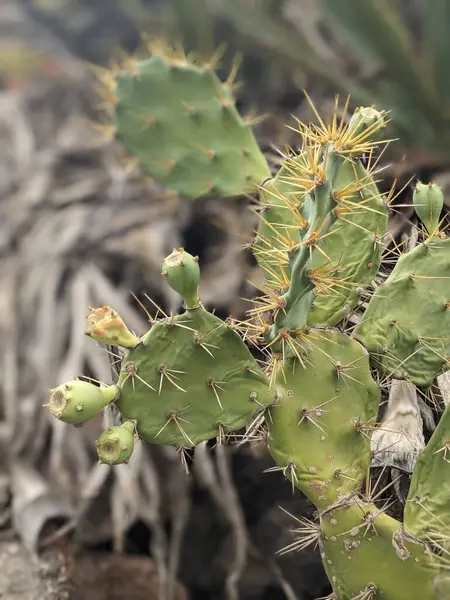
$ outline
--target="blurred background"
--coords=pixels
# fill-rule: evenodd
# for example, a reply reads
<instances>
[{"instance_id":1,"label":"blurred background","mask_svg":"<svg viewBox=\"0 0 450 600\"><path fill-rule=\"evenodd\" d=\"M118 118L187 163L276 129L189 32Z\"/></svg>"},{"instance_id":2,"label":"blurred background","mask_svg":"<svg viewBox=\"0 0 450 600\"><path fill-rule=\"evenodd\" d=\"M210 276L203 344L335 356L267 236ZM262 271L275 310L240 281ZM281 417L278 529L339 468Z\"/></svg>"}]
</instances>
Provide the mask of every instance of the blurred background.
<instances>
[{"instance_id":1,"label":"blurred background","mask_svg":"<svg viewBox=\"0 0 450 600\"><path fill-rule=\"evenodd\" d=\"M108 414L80 429L63 426L41 409L50 387L83 374L108 383L113 375L108 355L82 334L87 307L106 303L118 310L130 328L143 333L149 325L133 294L153 313L145 293L168 311L180 308L160 274L161 260L175 247L183 246L201 259L203 301L220 316L242 317L255 290L248 282L262 277L245 247L256 225L246 199L207 198L193 202L161 190L125 161L122 149L113 143L101 144L94 123L102 123L92 65L107 65L123 51L132 53L141 45L141 36L161 37L207 56L225 44L219 75L226 77L237 55L240 60L238 106L242 114L254 116L254 130L261 147L270 154L296 143L292 115L305 121L315 118L302 90L307 90L322 116L331 116L337 93L343 104L350 93L352 107L363 104L390 111L389 137L396 139L383 154L385 191L395 182L399 193L391 214L390 231L395 241L409 235L414 217L410 206L412 181L433 179L450 192L450 0L401 0L1 0L0 7L0 361L0 598L7 600L92 599L313 600L331 593L316 548L285 554L279 552L296 538L289 531L299 526L293 516L312 517L313 507L274 469L263 442L216 450L208 443L187 458L191 474L187 476L175 449L140 445L129 465L115 468L96 464L94 440L112 417Z\"/></svg>"}]
</instances>

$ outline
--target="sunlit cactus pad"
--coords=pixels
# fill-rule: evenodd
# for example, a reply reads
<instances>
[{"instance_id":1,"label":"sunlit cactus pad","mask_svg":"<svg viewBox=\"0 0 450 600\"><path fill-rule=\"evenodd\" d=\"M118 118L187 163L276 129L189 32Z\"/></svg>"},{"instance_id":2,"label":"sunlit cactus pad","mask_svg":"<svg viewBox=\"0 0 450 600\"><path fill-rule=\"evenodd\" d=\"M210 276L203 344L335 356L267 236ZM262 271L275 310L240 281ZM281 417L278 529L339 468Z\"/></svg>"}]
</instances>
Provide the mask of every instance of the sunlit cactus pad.
<instances>
[{"instance_id":1,"label":"sunlit cactus pad","mask_svg":"<svg viewBox=\"0 0 450 600\"><path fill-rule=\"evenodd\" d=\"M355 330L355 336L365 344L372 356L378 369L385 375L400 379L404 378L419 386L426 386L431 384L436 376L449 368L450 346L450 238L444 239L434 237L400 257L394 269L385 283L378 287L360 324Z\"/></svg>"},{"instance_id":2,"label":"sunlit cactus pad","mask_svg":"<svg viewBox=\"0 0 450 600\"><path fill-rule=\"evenodd\" d=\"M119 382L120 398L117 403L124 418L136 420L138 434L149 442L190 447L202 441L217 437L222 438L228 433L235 431L248 424L254 414L273 402L273 394L263 373L241 338L221 320L200 307L183 314L156 322L137 347L127 353L123 361Z\"/></svg>"},{"instance_id":3,"label":"sunlit cactus pad","mask_svg":"<svg viewBox=\"0 0 450 600\"><path fill-rule=\"evenodd\" d=\"M450 541L450 405L447 405L437 427L427 445L420 455L417 462L412 478L404 514L404 523L408 530L417 537L426 541L431 539L447 547Z\"/></svg>"},{"instance_id":4,"label":"sunlit cactus pad","mask_svg":"<svg viewBox=\"0 0 450 600\"><path fill-rule=\"evenodd\" d=\"M207 194L218 194L225 196L244 193L253 190L270 174L267 163L256 142L250 126L239 114L235 105L232 82L223 84L210 66L193 64L186 58L167 55L160 53L145 60L130 62L126 68L115 76L113 87L116 135L126 148L159 183L168 189L175 190L188 197L195 198Z\"/></svg>"},{"instance_id":5,"label":"sunlit cactus pad","mask_svg":"<svg viewBox=\"0 0 450 600\"><path fill-rule=\"evenodd\" d=\"M321 519L320 544L324 565L336 596L330 596L334 600L375 600L379 599L394 600L446 600L436 595L434 582L439 576L438 559L431 554L424 545L414 538L402 527L401 523L384 513L379 506L354 498L342 503L336 510L329 510Z\"/></svg>"},{"instance_id":6,"label":"sunlit cactus pad","mask_svg":"<svg viewBox=\"0 0 450 600\"><path fill-rule=\"evenodd\" d=\"M268 440L270 452L295 484L320 507L333 503L341 496L359 488L370 464L370 444L367 432L374 426L380 399L380 391L370 374L368 354L360 344L336 330L311 330L298 339L298 357L287 359L278 368L277 383L284 391L281 398L270 410L270 416L267 420L269 432Z\"/></svg>"}]
</instances>

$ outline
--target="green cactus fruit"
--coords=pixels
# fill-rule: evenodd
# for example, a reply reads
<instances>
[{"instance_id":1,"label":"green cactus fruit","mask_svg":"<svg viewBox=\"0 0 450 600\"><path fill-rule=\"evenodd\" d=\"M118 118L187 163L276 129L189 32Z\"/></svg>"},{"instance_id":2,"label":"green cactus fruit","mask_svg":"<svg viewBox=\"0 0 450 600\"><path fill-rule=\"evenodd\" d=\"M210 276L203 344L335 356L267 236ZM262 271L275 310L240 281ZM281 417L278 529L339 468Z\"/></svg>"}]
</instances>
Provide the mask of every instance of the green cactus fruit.
<instances>
[{"instance_id":1,"label":"green cactus fruit","mask_svg":"<svg viewBox=\"0 0 450 600\"><path fill-rule=\"evenodd\" d=\"M428 386L444 370L448 369L448 358L450 354L450 239L432 238L401 257L386 281L377 288L361 321L354 331L355 337L363 342L371 354L377 369L384 375L400 379L407 379L419 386Z\"/></svg>"},{"instance_id":2,"label":"green cactus fruit","mask_svg":"<svg viewBox=\"0 0 450 600\"><path fill-rule=\"evenodd\" d=\"M135 424L130 421L125 421L122 425L110 427L103 432L95 443L99 459L99 462L112 465L127 463L134 449Z\"/></svg>"},{"instance_id":3,"label":"green cactus fruit","mask_svg":"<svg viewBox=\"0 0 450 600\"><path fill-rule=\"evenodd\" d=\"M308 325L313 327L322 326L334 326L360 302L359 292L374 281L380 265L382 253L382 241L387 231L388 219L388 211L373 179L372 174L363 167L359 160L347 160L339 168L332 193L338 202L335 212L337 216L335 223L330 227L329 235L322 239L319 250L314 250L311 268L318 271L334 267L334 272L330 273L330 286L324 288L324 292L319 292L313 302L308 318Z\"/></svg>"},{"instance_id":4,"label":"green cactus fruit","mask_svg":"<svg viewBox=\"0 0 450 600\"><path fill-rule=\"evenodd\" d=\"M441 574L438 564L424 544L407 533L400 523L383 512L379 507L355 498L345 502L335 509L332 508L321 517L321 533L320 546L323 563L336 597L340 600L374 600L380 598L387 600L438 600L435 590L434 581Z\"/></svg>"},{"instance_id":5,"label":"green cactus fruit","mask_svg":"<svg viewBox=\"0 0 450 600\"><path fill-rule=\"evenodd\" d=\"M348 149L358 145L361 137L375 141L379 140L381 131L386 127L386 113L383 111L379 111L372 107L358 107L355 111L350 120L348 128L349 134L349 139L345 146Z\"/></svg>"},{"instance_id":6,"label":"green cactus fruit","mask_svg":"<svg viewBox=\"0 0 450 600\"><path fill-rule=\"evenodd\" d=\"M88 382L79 380L75 380L56 387L50 391L49 403L45 405L56 418L66 423L76 425L82 424L94 417L103 409L118 398L119 392L119 388L114 385L100 387Z\"/></svg>"},{"instance_id":7,"label":"green cactus fruit","mask_svg":"<svg viewBox=\"0 0 450 600\"><path fill-rule=\"evenodd\" d=\"M200 270L197 257L193 257L182 248L178 249L174 249L172 253L164 259L162 273L166 278L170 286L183 297L186 308L191 309L195 309L199 304L199 294Z\"/></svg>"},{"instance_id":8,"label":"green cactus fruit","mask_svg":"<svg viewBox=\"0 0 450 600\"><path fill-rule=\"evenodd\" d=\"M404 513L404 524L407 530L415 536L424 540L437 539L439 544L448 546L450 541L450 406L448 404L429 442L419 456L412 477Z\"/></svg>"},{"instance_id":9,"label":"green cactus fruit","mask_svg":"<svg viewBox=\"0 0 450 600\"><path fill-rule=\"evenodd\" d=\"M444 195L441 188L437 185L433 183L424 184L419 181L415 187L413 194L413 204L416 213L424 225L429 235L436 235L439 231L440 216L444 205Z\"/></svg>"},{"instance_id":10,"label":"green cactus fruit","mask_svg":"<svg viewBox=\"0 0 450 600\"><path fill-rule=\"evenodd\" d=\"M108 345L116 345L125 348L133 348L139 343L139 339L134 334L130 332L121 318L113 309L107 306L102 306L96 309L91 308L86 320L86 327L85 334L99 342Z\"/></svg>"},{"instance_id":11,"label":"green cactus fruit","mask_svg":"<svg viewBox=\"0 0 450 600\"><path fill-rule=\"evenodd\" d=\"M118 73L115 79L115 113L116 135L125 147L162 186L191 198L196 198L208 194L227 196L246 193L254 190L270 173L267 163L257 144L250 127L240 116L236 108L231 85L221 82L211 67L191 64L186 60L177 60L161 55L155 55L148 59L140 61Z\"/></svg>"},{"instance_id":12,"label":"green cactus fruit","mask_svg":"<svg viewBox=\"0 0 450 600\"><path fill-rule=\"evenodd\" d=\"M286 359L277 367L276 380L283 395L269 411L269 416L266 420L268 428L268 446L272 455L294 484L304 492L319 509L324 508L337 501L339 497L359 488L368 471L371 459L370 442L367 432L375 423L381 392L371 376L368 356L363 346L336 330L318 330L306 332L298 340L298 357Z\"/></svg>"},{"instance_id":13,"label":"green cactus fruit","mask_svg":"<svg viewBox=\"0 0 450 600\"><path fill-rule=\"evenodd\" d=\"M139 436L152 443L191 447L205 440L222 436L245 426L257 412L269 405L274 400L267 379L241 338L222 321L199 306L180 315L157 321L141 339L141 343L124 357L118 384L121 392L118 406L123 418L135 420Z\"/></svg>"}]
</instances>

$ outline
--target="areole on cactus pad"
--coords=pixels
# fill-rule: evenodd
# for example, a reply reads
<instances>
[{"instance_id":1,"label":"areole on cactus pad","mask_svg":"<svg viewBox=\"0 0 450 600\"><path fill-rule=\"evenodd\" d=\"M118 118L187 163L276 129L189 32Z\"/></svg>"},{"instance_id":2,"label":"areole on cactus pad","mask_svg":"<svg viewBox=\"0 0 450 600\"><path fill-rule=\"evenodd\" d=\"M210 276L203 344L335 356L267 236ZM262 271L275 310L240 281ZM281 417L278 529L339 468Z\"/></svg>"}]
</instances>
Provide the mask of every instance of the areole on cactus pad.
<instances>
[{"instance_id":1,"label":"areole on cactus pad","mask_svg":"<svg viewBox=\"0 0 450 600\"><path fill-rule=\"evenodd\" d=\"M260 193L260 219L252 249L266 280L245 321L222 320L204 309L199 292L202 265L183 248L176 249L163 261L162 272L168 284L184 298L182 313L151 318L149 332L132 333L110 306L90 310L85 333L97 342L121 348L121 369L118 381L102 385L75 380L51 390L49 408L56 418L77 426L114 404L123 421L107 429L96 442L99 459L111 465L129 461L135 444L141 441L187 448L216 437L218 444L256 422L266 422L268 447L279 469L315 504L318 512L317 523L309 523L301 547L317 542L336 600L442 600L446 599L450 529L450 423L447 409L415 468L402 523L389 515L370 485L372 432L382 426L377 422L382 390L392 380L407 380L422 392L450 367L450 245L441 221L442 193L434 184L417 186L412 200L423 226L420 244L383 265L391 196L380 193L375 155L387 116L372 107L360 108L348 119L346 104L340 119L334 113L328 123L318 115L318 125L298 123L299 149L288 153L278 172L271 173L250 129L236 112L229 82L221 83L209 65L192 65L186 57L160 51L148 60L129 60L122 71L106 74L117 136L159 183L194 199L210 191L223 195ZM255 345L267 360L263 361L252 350ZM381 273L385 282L378 286L376 280Z\"/></svg>"}]
</instances>

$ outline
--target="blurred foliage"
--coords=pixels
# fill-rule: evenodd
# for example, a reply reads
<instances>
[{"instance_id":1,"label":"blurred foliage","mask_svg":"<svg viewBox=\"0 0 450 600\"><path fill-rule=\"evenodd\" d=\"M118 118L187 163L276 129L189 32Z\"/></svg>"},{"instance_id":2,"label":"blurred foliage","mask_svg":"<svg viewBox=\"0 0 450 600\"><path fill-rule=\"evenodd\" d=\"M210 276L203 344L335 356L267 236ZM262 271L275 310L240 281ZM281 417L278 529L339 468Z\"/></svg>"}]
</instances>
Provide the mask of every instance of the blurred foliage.
<instances>
[{"instance_id":1,"label":"blurred foliage","mask_svg":"<svg viewBox=\"0 0 450 600\"><path fill-rule=\"evenodd\" d=\"M450 58L450 0L292 0L14 0L30 18L61 41L70 53L84 61L106 64L118 47L132 53L139 46L141 34L160 35L182 42L186 49L209 55L223 43L225 48L221 66L227 72L237 52L244 58L239 71L240 80L245 82L244 103L248 106L256 101L261 109L282 115L297 112L303 101L302 89L306 89L317 99L351 95L353 104L375 105L390 112L394 127L393 136L401 138L403 147L414 164L437 166L448 164L450 157L450 111L446 108L450 97L450 82L446 69Z\"/></svg>"},{"instance_id":2,"label":"blurred foliage","mask_svg":"<svg viewBox=\"0 0 450 600\"><path fill-rule=\"evenodd\" d=\"M281 61L286 61L299 71L324 80L332 92L351 93L354 102L375 104L380 108L389 110L398 135L407 149L424 149L434 163L447 162L450 158L450 112L448 108L450 85L447 71L450 57L450 0L317 0L279 0L277 15L270 11L262 0L211 0L208 7L216 16L225 19L246 36L252 38L257 45Z\"/></svg>"}]
</instances>

